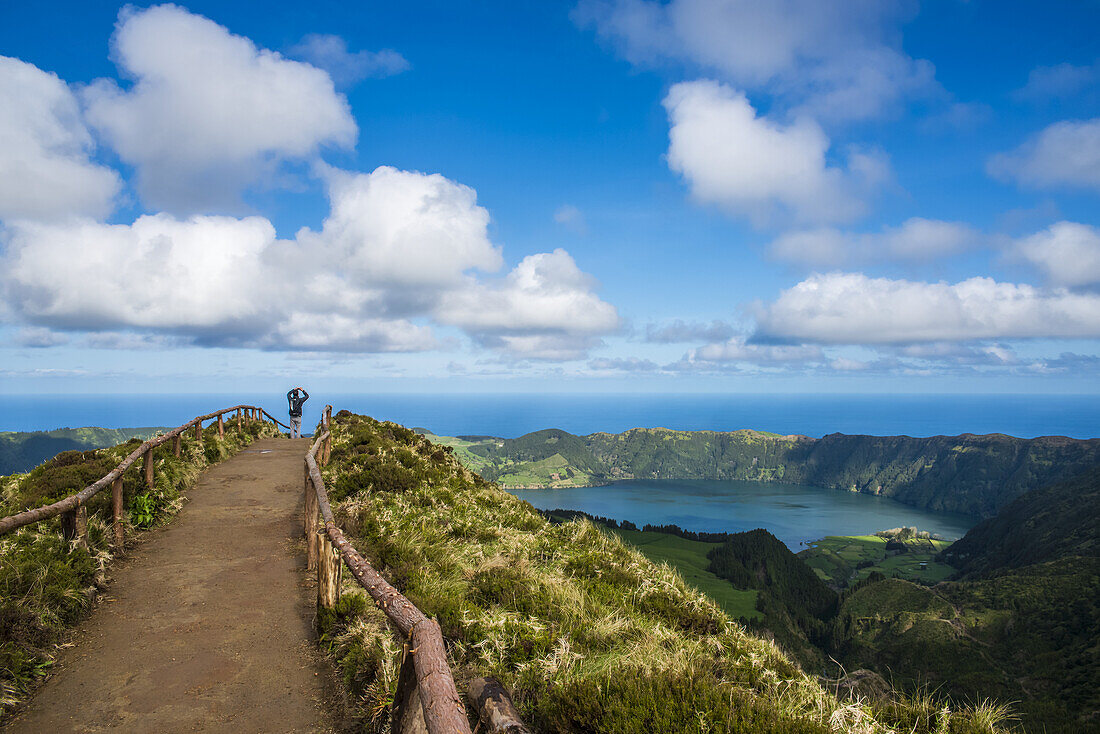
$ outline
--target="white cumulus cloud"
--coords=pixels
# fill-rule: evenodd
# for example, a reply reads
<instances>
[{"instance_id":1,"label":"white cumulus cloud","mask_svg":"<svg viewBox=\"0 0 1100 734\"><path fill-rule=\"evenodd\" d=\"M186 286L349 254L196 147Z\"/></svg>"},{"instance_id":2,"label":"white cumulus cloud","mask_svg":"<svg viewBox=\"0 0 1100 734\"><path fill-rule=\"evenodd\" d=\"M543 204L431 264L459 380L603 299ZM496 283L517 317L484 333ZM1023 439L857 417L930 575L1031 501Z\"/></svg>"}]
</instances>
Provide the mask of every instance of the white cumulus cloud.
<instances>
[{"instance_id":1,"label":"white cumulus cloud","mask_svg":"<svg viewBox=\"0 0 1100 734\"><path fill-rule=\"evenodd\" d=\"M291 49L290 53L327 72L340 85L350 85L367 78L382 78L402 73L410 68L409 62L399 53L390 49L350 52L344 39L339 36L324 34L307 34L301 42Z\"/></svg>"},{"instance_id":2,"label":"white cumulus cloud","mask_svg":"<svg viewBox=\"0 0 1100 734\"><path fill-rule=\"evenodd\" d=\"M1017 254L1036 265L1053 284L1074 287L1100 284L1100 230L1089 225L1065 221L1060 221L1042 231L1018 241L1015 246Z\"/></svg>"},{"instance_id":3,"label":"white cumulus cloud","mask_svg":"<svg viewBox=\"0 0 1100 734\"><path fill-rule=\"evenodd\" d=\"M1064 63L1051 66L1040 66L1030 71L1026 85L1012 93L1016 101L1042 102L1069 97L1078 93L1096 81L1100 74L1100 61L1091 65L1083 66Z\"/></svg>"},{"instance_id":4,"label":"white cumulus cloud","mask_svg":"<svg viewBox=\"0 0 1100 734\"><path fill-rule=\"evenodd\" d=\"M669 322L647 324L645 330L645 341L655 343L678 343L698 341L714 342L727 340L733 337L736 331L732 325L723 321L715 320L709 323L693 322L686 322L681 319L677 319Z\"/></svg>"},{"instance_id":5,"label":"white cumulus cloud","mask_svg":"<svg viewBox=\"0 0 1100 734\"><path fill-rule=\"evenodd\" d=\"M430 327L413 323L405 319L374 318L366 315L350 315L341 313L293 311L278 323L274 330L259 339L259 345L276 348L333 352L414 352L432 349L438 345ZM285 293L293 298L292 285Z\"/></svg>"},{"instance_id":6,"label":"white cumulus cloud","mask_svg":"<svg viewBox=\"0 0 1100 734\"><path fill-rule=\"evenodd\" d=\"M328 168L324 169L331 202L331 211L319 233L303 229L297 237L310 250L321 252L332 262L338 262L350 281L358 285L383 285L390 287L440 286L459 283L467 270L495 271L503 265L500 251L489 239L487 230L490 218L488 212L477 204L475 190L436 174L426 174L382 166L367 174L346 172Z\"/></svg>"},{"instance_id":7,"label":"white cumulus cloud","mask_svg":"<svg viewBox=\"0 0 1100 734\"><path fill-rule=\"evenodd\" d=\"M986 277L976 277L953 284L874 278L858 273L816 274L782 292L775 301L757 308L757 333L759 337L827 344L903 344L925 342L1028 338L1100 338L1100 294L1077 293L1063 289L1044 290L1029 285L998 282Z\"/></svg>"},{"instance_id":8,"label":"white cumulus cloud","mask_svg":"<svg viewBox=\"0 0 1100 734\"><path fill-rule=\"evenodd\" d=\"M501 282L477 283L470 281L465 287L445 293L437 315L441 322L461 327L484 344L503 348L519 356L538 358L567 359L581 356L586 350L599 343L599 337L619 329L619 317L615 307L599 298L594 279L579 269L571 256L561 248L549 253L541 253L525 257Z\"/></svg>"},{"instance_id":9,"label":"white cumulus cloud","mask_svg":"<svg viewBox=\"0 0 1100 734\"><path fill-rule=\"evenodd\" d=\"M865 211L859 195L867 185L881 182L887 172L879 157L861 153L851 157L847 169L831 165L825 159L831 143L821 127L810 118L800 118L787 125L759 116L745 95L723 84L705 80L675 84L663 102L671 122L668 160L671 168L684 176L697 200L720 205L732 213L746 215L760 225L781 212L788 212L802 222L827 222L851 220Z\"/></svg>"},{"instance_id":10,"label":"white cumulus cloud","mask_svg":"<svg viewBox=\"0 0 1100 734\"><path fill-rule=\"evenodd\" d=\"M104 217L109 214L121 185L118 175L111 169L94 163L90 157L94 147L93 140L83 121L76 98L65 83L56 76L18 59L0 56L0 220L28 219L51 220L74 217Z\"/></svg>"},{"instance_id":11,"label":"white cumulus cloud","mask_svg":"<svg viewBox=\"0 0 1100 734\"><path fill-rule=\"evenodd\" d=\"M135 166L138 192L149 206L177 213L237 208L241 190L275 169L283 160L313 158L322 145L352 146L358 131L346 100L337 93L327 72L255 46L249 39L231 34L225 27L171 4L144 9L124 8L112 40L113 56L124 75L135 81L124 89L112 80L99 79L84 91L88 120L125 162Z\"/></svg>"},{"instance_id":12,"label":"white cumulus cloud","mask_svg":"<svg viewBox=\"0 0 1100 734\"><path fill-rule=\"evenodd\" d=\"M913 5L899 1L876 2L868 0L775 0L767 3L744 0L674 0L664 3L651 0L585 0L573 14L580 25L593 25L601 36L615 43L626 58L637 64L649 64L663 59L686 63L741 87L773 92L809 114L836 119L859 119L882 115L898 105L907 95L939 93L931 63L909 57L901 48L899 27L911 14Z\"/></svg>"},{"instance_id":13,"label":"white cumulus cloud","mask_svg":"<svg viewBox=\"0 0 1100 734\"><path fill-rule=\"evenodd\" d=\"M661 368L652 360L635 357L627 357L625 358L597 358L588 362L589 369L599 372L609 371L614 372L653 372Z\"/></svg>"},{"instance_id":14,"label":"white cumulus cloud","mask_svg":"<svg viewBox=\"0 0 1100 734\"><path fill-rule=\"evenodd\" d=\"M272 318L277 295L270 293L262 258L275 238L275 230L267 219L196 216L184 221L160 214L138 218L132 225L116 225L87 221L51 224L22 222L12 225L4 261L6 296L22 315L32 321L54 327L77 329L106 329L132 327L184 330L198 335L212 329L223 333L252 333Z\"/></svg>"},{"instance_id":15,"label":"white cumulus cloud","mask_svg":"<svg viewBox=\"0 0 1100 734\"><path fill-rule=\"evenodd\" d=\"M926 261L959 253L981 240L981 235L968 224L913 217L896 227L884 227L878 232L865 233L847 232L833 228L821 228L788 232L775 239L769 246L769 253L775 258L812 267L835 267L854 263L901 260Z\"/></svg>"},{"instance_id":16,"label":"white cumulus cloud","mask_svg":"<svg viewBox=\"0 0 1100 734\"><path fill-rule=\"evenodd\" d=\"M381 167L370 173L357 174L325 169L332 209L319 231L302 229L293 240L279 240L267 218L198 215L182 220L166 213L141 217L129 225L82 220L52 223L16 222L9 226L0 267L0 291L11 316L38 327L27 338L44 346L55 338L40 329L168 335L196 344L310 351L383 352L421 351L438 347L433 325L460 327L477 343L524 358L577 359L619 326L617 311L595 294L595 283L564 250L531 255L504 277L484 276L501 268L500 250L488 238L489 217L471 189L441 176Z\"/></svg>"},{"instance_id":17,"label":"white cumulus cloud","mask_svg":"<svg viewBox=\"0 0 1100 734\"><path fill-rule=\"evenodd\" d=\"M44 327L26 327L19 330L15 335L14 342L20 346L34 348L45 348L63 345L68 343L70 339L66 334L57 332Z\"/></svg>"},{"instance_id":18,"label":"white cumulus cloud","mask_svg":"<svg viewBox=\"0 0 1100 734\"><path fill-rule=\"evenodd\" d=\"M744 337L738 336L724 342L708 344L689 351L685 359L691 362L721 363L726 362L744 362L762 364L801 363L810 360L821 360L822 350L817 345L749 344Z\"/></svg>"},{"instance_id":19,"label":"white cumulus cloud","mask_svg":"<svg viewBox=\"0 0 1100 734\"><path fill-rule=\"evenodd\" d=\"M986 165L990 174L1002 180L1013 180L1024 186L1038 188L1071 187L1100 190L1100 118L1081 121L1060 121L1049 126L1014 151L993 156Z\"/></svg>"}]
</instances>

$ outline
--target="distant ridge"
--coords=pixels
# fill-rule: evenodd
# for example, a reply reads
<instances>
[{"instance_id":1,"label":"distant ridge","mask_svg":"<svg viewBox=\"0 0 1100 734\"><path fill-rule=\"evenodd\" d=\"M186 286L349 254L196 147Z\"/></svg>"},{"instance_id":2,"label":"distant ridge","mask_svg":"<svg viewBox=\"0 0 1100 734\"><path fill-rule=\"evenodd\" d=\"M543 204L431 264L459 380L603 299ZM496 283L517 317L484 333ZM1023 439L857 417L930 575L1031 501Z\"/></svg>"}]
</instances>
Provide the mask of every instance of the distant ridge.
<instances>
[{"instance_id":1,"label":"distant ridge","mask_svg":"<svg viewBox=\"0 0 1100 734\"><path fill-rule=\"evenodd\" d=\"M146 439L165 429L160 427L107 428L96 427L62 428L49 431L19 432L0 432L0 476L27 471L50 459L60 452L70 450L88 450L113 446L133 438Z\"/></svg>"},{"instance_id":2,"label":"distant ridge","mask_svg":"<svg viewBox=\"0 0 1100 734\"><path fill-rule=\"evenodd\" d=\"M648 479L750 480L793 483L887 496L924 509L989 517L1024 492L1076 476L1100 464L1100 439L1073 439L1058 435L1023 440L1002 434L916 437L830 434L818 439L798 435L786 436L747 429L727 432L636 428L617 434L599 432L580 437L559 429L545 429L512 439L476 436L432 437L451 446L470 469L508 488L557 488L604 485L619 480Z\"/></svg>"}]
</instances>

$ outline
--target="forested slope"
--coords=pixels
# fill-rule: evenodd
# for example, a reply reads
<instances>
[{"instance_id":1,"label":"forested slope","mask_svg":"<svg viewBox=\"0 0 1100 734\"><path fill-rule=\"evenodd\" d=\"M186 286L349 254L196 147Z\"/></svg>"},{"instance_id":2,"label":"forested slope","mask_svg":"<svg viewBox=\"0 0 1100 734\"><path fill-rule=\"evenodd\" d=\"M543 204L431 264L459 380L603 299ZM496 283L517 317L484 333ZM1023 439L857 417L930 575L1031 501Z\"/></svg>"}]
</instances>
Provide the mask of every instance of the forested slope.
<instances>
[{"instance_id":1,"label":"forested slope","mask_svg":"<svg viewBox=\"0 0 1100 734\"><path fill-rule=\"evenodd\" d=\"M980 523L942 554L946 561L966 574L978 576L1002 569L1009 569L1056 560L1070 556L1100 557L1100 467L1073 479L1025 494L1004 507L996 516Z\"/></svg>"},{"instance_id":2,"label":"forested slope","mask_svg":"<svg viewBox=\"0 0 1100 734\"><path fill-rule=\"evenodd\" d=\"M960 569L961 578L926 588L892 578L865 583L844 598L833 627L833 654L846 665L871 667L903 685L927 684L960 699L991 697L1015 703L1030 731L1061 732L1100 732L1100 548L1097 541L1100 524L1100 470L1091 470L1073 479L1024 494L950 546L940 556Z\"/></svg>"}]
</instances>

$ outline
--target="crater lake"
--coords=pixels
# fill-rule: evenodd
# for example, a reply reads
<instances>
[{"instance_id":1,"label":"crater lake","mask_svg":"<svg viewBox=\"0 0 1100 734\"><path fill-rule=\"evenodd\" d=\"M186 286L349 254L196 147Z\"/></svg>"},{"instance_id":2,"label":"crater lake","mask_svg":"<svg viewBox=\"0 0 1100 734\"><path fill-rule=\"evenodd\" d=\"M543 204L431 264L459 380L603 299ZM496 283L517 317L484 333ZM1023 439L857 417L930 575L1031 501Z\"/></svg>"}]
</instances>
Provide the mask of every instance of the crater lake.
<instances>
[{"instance_id":1,"label":"crater lake","mask_svg":"<svg viewBox=\"0 0 1100 734\"><path fill-rule=\"evenodd\" d=\"M781 540L795 553L807 543L831 535L862 535L900 526L915 526L949 540L957 540L979 521L967 515L926 511L885 497L798 485L749 481L675 480L630 480L603 486L578 488L509 490L512 494L543 510L559 509L578 510L593 515L634 522L637 526L675 524L686 530L731 533L764 528Z\"/></svg>"}]
</instances>

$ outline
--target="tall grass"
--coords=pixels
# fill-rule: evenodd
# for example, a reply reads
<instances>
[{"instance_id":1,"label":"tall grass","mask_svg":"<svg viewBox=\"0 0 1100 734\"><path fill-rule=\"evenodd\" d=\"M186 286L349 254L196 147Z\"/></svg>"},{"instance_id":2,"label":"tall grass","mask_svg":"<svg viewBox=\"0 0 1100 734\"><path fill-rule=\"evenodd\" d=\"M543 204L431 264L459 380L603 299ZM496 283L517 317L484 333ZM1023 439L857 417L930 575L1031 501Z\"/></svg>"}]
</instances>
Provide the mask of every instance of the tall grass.
<instances>
[{"instance_id":1,"label":"tall grass","mask_svg":"<svg viewBox=\"0 0 1100 734\"><path fill-rule=\"evenodd\" d=\"M555 525L545 521L531 506L464 469L448 450L400 426L342 412L333 420L333 460L324 471L339 523L378 569L442 627L460 690L473 676L494 675L510 689L524 717L538 732L849 732L863 734L892 731L890 721L865 702L839 699L798 668L771 642L750 634L666 565L655 565L636 550L586 520ZM322 633L360 707L365 731L384 731L395 679L394 664L399 645L384 617L349 583L337 612L320 618Z\"/></svg>"}]
</instances>

